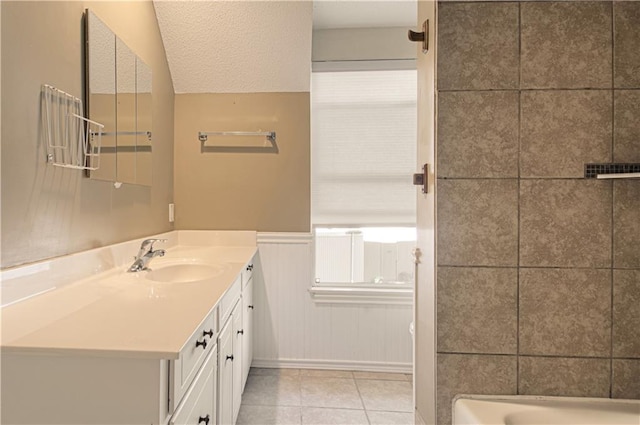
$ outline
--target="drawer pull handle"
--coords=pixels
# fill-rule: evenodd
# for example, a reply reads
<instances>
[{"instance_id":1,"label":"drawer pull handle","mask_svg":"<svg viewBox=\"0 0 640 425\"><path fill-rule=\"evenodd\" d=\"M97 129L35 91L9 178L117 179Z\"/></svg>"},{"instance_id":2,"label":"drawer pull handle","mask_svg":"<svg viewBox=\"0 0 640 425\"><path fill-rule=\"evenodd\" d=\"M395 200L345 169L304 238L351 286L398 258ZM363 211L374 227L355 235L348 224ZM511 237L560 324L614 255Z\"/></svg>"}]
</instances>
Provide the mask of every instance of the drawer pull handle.
<instances>
[{"instance_id":1,"label":"drawer pull handle","mask_svg":"<svg viewBox=\"0 0 640 425\"><path fill-rule=\"evenodd\" d=\"M201 341L196 341L196 348L200 346L202 346L203 349L206 349L207 343L206 339L202 338L204 339Z\"/></svg>"},{"instance_id":2,"label":"drawer pull handle","mask_svg":"<svg viewBox=\"0 0 640 425\"><path fill-rule=\"evenodd\" d=\"M234 360L234 356L232 355L227 355L226 358L226 360L230 360L232 361Z\"/></svg>"},{"instance_id":3,"label":"drawer pull handle","mask_svg":"<svg viewBox=\"0 0 640 425\"><path fill-rule=\"evenodd\" d=\"M205 336L209 336L211 339L213 336L213 330L211 329L207 331L203 331L203 337Z\"/></svg>"},{"instance_id":4,"label":"drawer pull handle","mask_svg":"<svg viewBox=\"0 0 640 425\"><path fill-rule=\"evenodd\" d=\"M210 415L207 414L205 417L199 417L198 425L199 424L204 422L205 425L208 425L210 420Z\"/></svg>"},{"instance_id":5,"label":"drawer pull handle","mask_svg":"<svg viewBox=\"0 0 640 425\"><path fill-rule=\"evenodd\" d=\"M252 309L253 311L254 307L253 305L252 305L248 305L248 309Z\"/></svg>"},{"instance_id":6,"label":"drawer pull handle","mask_svg":"<svg viewBox=\"0 0 640 425\"><path fill-rule=\"evenodd\" d=\"M244 331L242 330L238 330L237 333L239 335L243 335L244 333Z\"/></svg>"}]
</instances>

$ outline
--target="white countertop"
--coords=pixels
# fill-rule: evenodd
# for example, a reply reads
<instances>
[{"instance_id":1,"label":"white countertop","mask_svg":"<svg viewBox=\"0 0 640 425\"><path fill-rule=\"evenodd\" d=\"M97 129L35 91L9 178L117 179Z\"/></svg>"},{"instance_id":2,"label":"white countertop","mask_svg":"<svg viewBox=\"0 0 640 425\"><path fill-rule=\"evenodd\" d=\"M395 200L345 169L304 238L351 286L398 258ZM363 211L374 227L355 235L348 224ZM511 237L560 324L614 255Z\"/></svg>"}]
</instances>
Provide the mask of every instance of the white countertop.
<instances>
[{"instance_id":1,"label":"white countertop","mask_svg":"<svg viewBox=\"0 0 640 425\"><path fill-rule=\"evenodd\" d=\"M256 252L256 246L221 245L213 246L198 246L178 245L166 249L166 256L150 261L151 269L182 258L220 265L223 270L220 275L204 281L177 283L154 282L144 277L147 272L127 273L126 267L117 267L85 278L23 301L2 308L2 350L6 352L28 352L78 354L98 356L120 356L140 358L174 359L195 329L218 302Z\"/></svg>"}]
</instances>

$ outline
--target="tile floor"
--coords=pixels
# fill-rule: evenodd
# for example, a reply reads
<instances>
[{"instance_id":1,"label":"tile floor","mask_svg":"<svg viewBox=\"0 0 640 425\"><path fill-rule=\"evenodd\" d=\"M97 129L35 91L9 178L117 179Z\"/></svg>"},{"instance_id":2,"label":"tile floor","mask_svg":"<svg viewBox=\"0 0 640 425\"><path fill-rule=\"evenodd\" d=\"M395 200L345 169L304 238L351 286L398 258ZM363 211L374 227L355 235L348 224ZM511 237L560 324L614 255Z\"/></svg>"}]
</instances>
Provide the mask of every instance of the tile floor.
<instances>
[{"instance_id":1,"label":"tile floor","mask_svg":"<svg viewBox=\"0 0 640 425\"><path fill-rule=\"evenodd\" d=\"M324 370L274 369L252 368L242 398L242 402L237 425L288 425L292 424L305 425L389 425L394 424L413 425L411 375L392 373L378 373Z\"/></svg>"}]
</instances>

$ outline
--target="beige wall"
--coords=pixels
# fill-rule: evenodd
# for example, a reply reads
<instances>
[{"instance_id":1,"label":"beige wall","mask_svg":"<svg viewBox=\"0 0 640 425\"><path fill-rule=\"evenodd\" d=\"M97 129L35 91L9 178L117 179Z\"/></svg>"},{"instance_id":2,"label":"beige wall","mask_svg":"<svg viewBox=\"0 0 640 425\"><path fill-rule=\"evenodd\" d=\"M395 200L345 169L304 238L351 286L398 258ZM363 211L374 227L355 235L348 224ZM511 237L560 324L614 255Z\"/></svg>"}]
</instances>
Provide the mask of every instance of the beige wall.
<instances>
[{"instance_id":1,"label":"beige wall","mask_svg":"<svg viewBox=\"0 0 640 425\"><path fill-rule=\"evenodd\" d=\"M291 93L195 94L176 94L175 111L175 173L176 229L249 229L266 232L305 232L310 230L310 109L308 92ZM261 152L251 153L201 152L198 131L258 131L276 131L279 153ZM207 144L241 144L248 141L240 137L212 138ZM258 137L250 140L251 143L263 144L266 139Z\"/></svg>"},{"instance_id":2,"label":"beige wall","mask_svg":"<svg viewBox=\"0 0 640 425\"><path fill-rule=\"evenodd\" d=\"M173 200L173 119L174 99L173 88L152 2L1 2L2 8L2 170L2 268L79 251L172 229L167 217L167 204ZM79 97L83 95L83 73L82 50L83 43L82 14L88 6L152 68L154 101L153 110L154 136L153 187L126 185L116 190L111 183L87 179L82 172L51 166L45 162L46 152L40 137L39 97L41 84L50 84Z\"/></svg>"}]
</instances>

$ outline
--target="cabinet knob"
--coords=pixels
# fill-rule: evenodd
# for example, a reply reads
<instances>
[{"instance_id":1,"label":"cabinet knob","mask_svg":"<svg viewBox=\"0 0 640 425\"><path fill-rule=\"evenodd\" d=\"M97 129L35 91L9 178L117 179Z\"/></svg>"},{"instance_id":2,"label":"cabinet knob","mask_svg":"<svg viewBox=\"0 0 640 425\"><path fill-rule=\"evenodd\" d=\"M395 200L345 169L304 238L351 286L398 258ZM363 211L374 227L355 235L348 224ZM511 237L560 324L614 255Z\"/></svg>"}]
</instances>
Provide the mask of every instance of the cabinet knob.
<instances>
[{"instance_id":1,"label":"cabinet knob","mask_svg":"<svg viewBox=\"0 0 640 425\"><path fill-rule=\"evenodd\" d=\"M244 331L242 330L238 330L237 333L239 335L243 335L244 333Z\"/></svg>"},{"instance_id":2,"label":"cabinet knob","mask_svg":"<svg viewBox=\"0 0 640 425\"><path fill-rule=\"evenodd\" d=\"M210 420L210 415L208 414L204 417L199 417L198 425L204 422L205 425L208 425Z\"/></svg>"},{"instance_id":3,"label":"cabinet knob","mask_svg":"<svg viewBox=\"0 0 640 425\"><path fill-rule=\"evenodd\" d=\"M247 266L246 269L248 271L252 271L253 267L253 264L251 264Z\"/></svg>"},{"instance_id":4,"label":"cabinet knob","mask_svg":"<svg viewBox=\"0 0 640 425\"><path fill-rule=\"evenodd\" d=\"M232 355L227 355L226 358L226 360L230 360L232 361L234 360L234 356Z\"/></svg>"},{"instance_id":5,"label":"cabinet knob","mask_svg":"<svg viewBox=\"0 0 640 425\"><path fill-rule=\"evenodd\" d=\"M252 305L248 305L248 309L252 309L253 311L254 307L253 305Z\"/></svg>"},{"instance_id":6,"label":"cabinet knob","mask_svg":"<svg viewBox=\"0 0 640 425\"><path fill-rule=\"evenodd\" d=\"M211 339L213 336L213 330L211 329L207 331L203 331L203 337L205 336L209 336Z\"/></svg>"},{"instance_id":7,"label":"cabinet knob","mask_svg":"<svg viewBox=\"0 0 640 425\"><path fill-rule=\"evenodd\" d=\"M203 349L206 349L207 343L206 339L202 338L204 339L201 341L196 341L196 348L200 346L202 346Z\"/></svg>"}]
</instances>

